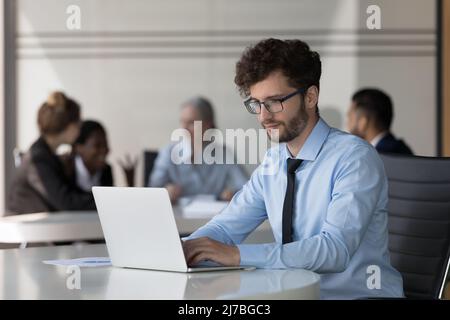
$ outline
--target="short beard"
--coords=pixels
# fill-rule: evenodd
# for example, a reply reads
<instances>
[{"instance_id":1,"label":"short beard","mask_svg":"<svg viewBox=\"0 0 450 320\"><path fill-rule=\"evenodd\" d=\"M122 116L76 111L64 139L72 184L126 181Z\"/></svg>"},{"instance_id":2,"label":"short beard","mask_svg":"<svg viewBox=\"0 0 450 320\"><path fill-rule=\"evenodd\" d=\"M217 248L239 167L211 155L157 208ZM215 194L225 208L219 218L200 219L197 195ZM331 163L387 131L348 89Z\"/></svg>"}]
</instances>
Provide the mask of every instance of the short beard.
<instances>
[{"instance_id":1,"label":"short beard","mask_svg":"<svg viewBox=\"0 0 450 320\"><path fill-rule=\"evenodd\" d=\"M287 125L284 122L280 124L285 128L285 130L282 135L277 135L273 137L268 134L269 138L273 141L276 141L280 143L289 142L299 136L305 129L309 120L309 116L306 111L305 105L303 100L301 100L301 104L299 109L295 117L290 120Z\"/></svg>"}]
</instances>

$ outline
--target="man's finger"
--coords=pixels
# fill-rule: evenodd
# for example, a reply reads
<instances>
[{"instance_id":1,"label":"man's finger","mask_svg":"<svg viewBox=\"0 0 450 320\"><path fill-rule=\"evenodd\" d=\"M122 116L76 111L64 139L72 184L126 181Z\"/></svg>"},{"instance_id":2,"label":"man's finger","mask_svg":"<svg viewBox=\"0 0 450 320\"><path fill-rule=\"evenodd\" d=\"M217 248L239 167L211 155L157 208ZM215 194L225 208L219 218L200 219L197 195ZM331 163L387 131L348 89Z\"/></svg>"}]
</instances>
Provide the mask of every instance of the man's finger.
<instances>
[{"instance_id":1,"label":"man's finger","mask_svg":"<svg viewBox=\"0 0 450 320\"><path fill-rule=\"evenodd\" d=\"M192 259L192 257L201 252L203 252L213 256L216 250L214 244L214 242L210 239L205 237L203 238L202 238L186 241L185 251L185 255L187 259Z\"/></svg>"},{"instance_id":2,"label":"man's finger","mask_svg":"<svg viewBox=\"0 0 450 320\"><path fill-rule=\"evenodd\" d=\"M191 258L191 259L188 263L188 265L195 265L203 261L208 260L214 261L213 255L210 253L203 251L199 253Z\"/></svg>"},{"instance_id":3,"label":"man's finger","mask_svg":"<svg viewBox=\"0 0 450 320\"><path fill-rule=\"evenodd\" d=\"M203 237L199 238L188 240L185 241L184 244L187 248L190 248L194 246L200 245L205 242L208 238L206 237Z\"/></svg>"},{"instance_id":4,"label":"man's finger","mask_svg":"<svg viewBox=\"0 0 450 320\"><path fill-rule=\"evenodd\" d=\"M198 254L203 252L206 253L210 253L213 251L212 250L211 246L209 246L202 241L198 244L187 245L185 248L185 256L188 261L192 259L193 256L198 255Z\"/></svg>"}]
</instances>

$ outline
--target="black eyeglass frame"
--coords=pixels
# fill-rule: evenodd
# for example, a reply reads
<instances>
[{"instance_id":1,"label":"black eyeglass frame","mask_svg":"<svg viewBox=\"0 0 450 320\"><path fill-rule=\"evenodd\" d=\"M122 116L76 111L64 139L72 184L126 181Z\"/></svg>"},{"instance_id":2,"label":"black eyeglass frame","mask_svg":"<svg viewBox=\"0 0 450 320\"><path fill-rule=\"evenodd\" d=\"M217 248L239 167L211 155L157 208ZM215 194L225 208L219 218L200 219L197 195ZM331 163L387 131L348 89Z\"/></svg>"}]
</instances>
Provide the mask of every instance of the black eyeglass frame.
<instances>
[{"instance_id":1,"label":"black eyeglass frame","mask_svg":"<svg viewBox=\"0 0 450 320\"><path fill-rule=\"evenodd\" d=\"M257 100L250 97L244 101L244 105L249 113L254 114L260 114L261 112L261 105L265 105L264 106L268 112L272 113L276 113L281 112L284 110L283 102L298 94L302 94L308 90L306 89L297 89L296 91L289 94L281 98L275 99L269 99L263 102ZM279 102L282 108L278 111L273 112L270 110L270 106L267 106L266 103L268 101ZM254 111L255 109L249 104L259 102L259 112Z\"/></svg>"}]
</instances>

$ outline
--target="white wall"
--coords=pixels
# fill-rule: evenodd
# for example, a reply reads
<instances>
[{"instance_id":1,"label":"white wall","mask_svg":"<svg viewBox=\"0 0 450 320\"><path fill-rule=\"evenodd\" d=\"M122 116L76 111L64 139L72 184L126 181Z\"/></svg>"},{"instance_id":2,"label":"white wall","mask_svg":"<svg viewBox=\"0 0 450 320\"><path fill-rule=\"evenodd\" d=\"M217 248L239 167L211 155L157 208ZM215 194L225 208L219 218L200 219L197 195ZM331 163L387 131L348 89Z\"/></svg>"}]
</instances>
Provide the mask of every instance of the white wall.
<instances>
[{"instance_id":1,"label":"white wall","mask_svg":"<svg viewBox=\"0 0 450 320\"><path fill-rule=\"evenodd\" d=\"M115 161L126 153L139 154L146 148L159 148L168 142L171 132L178 124L178 109L181 102L196 93L210 97L216 106L218 124L221 129L259 127L254 118L245 112L233 81L235 63L246 46L266 37L299 38L309 42L313 48L321 53L323 64L320 104L322 115L333 125L345 129L345 116L351 94L362 86L380 86L392 95L396 110L393 131L406 139L417 153L424 155L435 154L435 10L434 2L427 0L391 0L375 1L339 0L334 1L296 0L275 1L265 0L171 0L128 0L18 0L17 60L18 75L18 146L26 150L37 136L36 113L39 105L53 89L62 89L82 102L84 116L99 119L107 126L112 150L111 158L119 184L124 183ZM366 8L369 3L380 5L382 12L382 31L370 31L366 29ZM78 32L66 30L66 7L75 3L81 7L82 27Z\"/></svg>"}]
</instances>

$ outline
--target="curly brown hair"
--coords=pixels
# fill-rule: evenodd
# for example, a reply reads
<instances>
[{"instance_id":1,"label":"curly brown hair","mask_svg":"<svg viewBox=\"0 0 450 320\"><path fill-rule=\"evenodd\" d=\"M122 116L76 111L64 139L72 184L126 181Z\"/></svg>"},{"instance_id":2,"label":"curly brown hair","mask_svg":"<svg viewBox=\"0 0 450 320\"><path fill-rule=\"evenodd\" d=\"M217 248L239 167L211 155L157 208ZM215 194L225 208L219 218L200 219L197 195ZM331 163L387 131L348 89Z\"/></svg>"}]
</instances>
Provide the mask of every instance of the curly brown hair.
<instances>
[{"instance_id":1,"label":"curly brown hair","mask_svg":"<svg viewBox=\"0 0 450 320\"><path fill-rule=\"evenodd\" d=\"M249 90L251 86L265 79L273 72L279 70L287 77L290 85L296 88L307 88L314 85L319 89L319 85L321 74L321 63L320 56L316 51L311 51L308 44L300 40L282 40L271 38L261 41L245 50L240 59L236 64L236 75L234 80L242 96L250 96Z\"/></svg>"}]
</instances>

